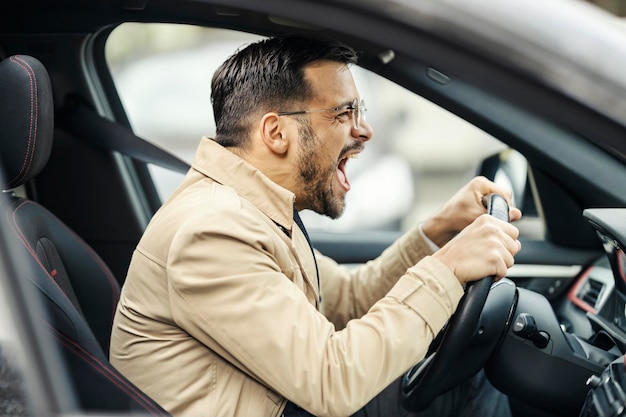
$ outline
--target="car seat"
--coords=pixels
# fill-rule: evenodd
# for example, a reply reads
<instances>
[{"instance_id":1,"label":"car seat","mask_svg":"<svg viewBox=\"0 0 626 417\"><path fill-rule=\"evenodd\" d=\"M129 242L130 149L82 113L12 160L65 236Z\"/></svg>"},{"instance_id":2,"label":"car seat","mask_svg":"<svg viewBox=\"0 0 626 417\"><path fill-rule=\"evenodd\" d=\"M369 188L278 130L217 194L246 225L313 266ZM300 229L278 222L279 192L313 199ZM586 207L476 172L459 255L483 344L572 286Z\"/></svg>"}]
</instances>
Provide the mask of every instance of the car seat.
<instances>
[{"instance_id":1,"label":"car seat","mask_svg":"<svg viewBox=\"0 0 626 417\"><path fill-rule=\"evenodd\" d=\"M2 175L2 189L6 196L0 204L1 226L14 238L18 248L24 252L27 265L17 267L20 278L28 279L38 290L48 314L44 319L46 327L58 343L66 362L70 379L73 383L79 403L85 411L125 411L144 412L154 415L169 415L163 409L120 374L108 361L108 350L112 321L120 291L119 285L101 258L76 234L43 206L27 198L19 196L14 190L23 185L43 169L51 152L54 120L52 88L48 74L42 63L35 58L23 55L15 55L0 61L0 164Z\"/></svg>"}]
</instances>

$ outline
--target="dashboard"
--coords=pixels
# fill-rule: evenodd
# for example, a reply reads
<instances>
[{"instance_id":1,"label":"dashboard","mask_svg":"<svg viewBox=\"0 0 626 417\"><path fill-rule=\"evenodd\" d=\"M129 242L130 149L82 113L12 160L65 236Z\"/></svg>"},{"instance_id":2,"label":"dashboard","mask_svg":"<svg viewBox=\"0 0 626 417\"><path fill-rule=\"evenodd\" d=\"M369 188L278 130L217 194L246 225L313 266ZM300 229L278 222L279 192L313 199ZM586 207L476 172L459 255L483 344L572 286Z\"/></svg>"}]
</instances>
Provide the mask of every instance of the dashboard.
<instances>
[{"instance_id":1,"label":"dashboard","mask_svg":"<svg viewBox=\"0 0 626 417\"><path fill-rule=\"evenodd\" d=\"M626 209L590 209L585 211L584 215L597 233L607 256L599 260L580 278L578 284L572 288L568 298L582 310L590 323L592 333L592 337L598 333L604 333L613 340L622 353L626 351L626 257L624 248L626 247Z\"/></svg>"},{"instance_id":2,"label":"dashboard","mask_svg":"<svg viewBox=\"0 0 626 417\"><path fill-rule=\"evenodd\" d=\"M626 349L626 280L624 275L626 239L626 209L589 209L584 211L584 216L597 233L606 254L584 270L567 294L568 302L560 303L557 310L543 294L518 286L510 318L513 325L506 329L501 343L491 356L485 367L486 374L494 386L506 394L534 407L562 416L592 417L599 416L626 416L626 367L624 361Z\"/></svg>"},{"instance_id":3,"label":"dashboard","mask_svg":"<svg viewBox=\"0 0 626 417\"><path fill-rule=\"evenodd\" d=\"M625 253L626 243L626 209L588 209L583 213L602 241L607 257L590 268L570 294L570 300L585 312L591 326L591 341L597 346L616 353L616 357L604 370L600 375L593 375L586 381L589 389L580 417L611 416L626 416L626 367L625 356L620 352L626 352L626 257Z\"/></svg>"}]
</instances>

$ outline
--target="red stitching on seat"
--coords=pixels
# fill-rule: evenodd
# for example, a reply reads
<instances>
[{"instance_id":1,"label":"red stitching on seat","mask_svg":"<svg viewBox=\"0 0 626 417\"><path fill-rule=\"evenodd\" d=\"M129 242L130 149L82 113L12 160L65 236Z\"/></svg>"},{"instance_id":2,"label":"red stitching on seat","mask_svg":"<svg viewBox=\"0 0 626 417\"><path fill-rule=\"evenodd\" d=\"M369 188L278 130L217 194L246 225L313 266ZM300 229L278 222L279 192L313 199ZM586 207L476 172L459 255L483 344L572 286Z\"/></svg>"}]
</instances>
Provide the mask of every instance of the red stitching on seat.
<instances>
[{"instance_id":1,"label":"red stitching on seat","mask_svg":"<svg viewBox=\"0 0 626 417\"><path fill-rule=\"evenodd\" d=\"M9 60L15 63L24 70L29 79L30 87L30 117L28 143L24 160L19 172L14 178L9 181L10 184L23 178L28 174L33 162L37 140L38 107L37 88L37 80L35 72L29 64L22 58L18 55L10 56ZM111 323L115 312L115 307L120 295L117 281L111 274L109 269L91 247L87 245L85 247L104 273L110 285L112 298ZM43 269L50 274L40 262L35 252L30 246L20 231L21 240ZM19 231L19 228L14 217L13 223ZM70 233L77 236L71 229L67 228ZM15 213L21 207L15 208Z\"/></svg>"},{"instance_id":2,"label":"red stitching on seat","mask_svg":"<svg viewBox=\"0 0 626 417\"><path fill-rule=\"evenodd\" d=\"M34 250L30 245L26 239L20 227L17 223L16 218L16 214L19 209L29 202L28 200L19 201L14 202L10 208L6 213L7 221L11 228L28 251L35 260L38 265L50 276L50 273L42 263ZM64 293L58 285L56 281L52 280L55 285Z\"/></svg>"},{"instance_id":3,"label":"red stitching on seat","mask_svg":"<svg viewBox=\"0 0 626 417\"><path fill-rule=\"evenodd\" d=\"M24 160L20 169L14 178L9 181L9 184L26 177L30 169L35 154L34 150L36 145L37 133L38 111L37 82L34 70L32 68L27 62L18 56L13 56L8 59L15 63L25 71L29 79L30 91L30 119L29 126L28 143Z\"/></svg>"},{"instance_id":4,"label":"red stitching on seat","mask_svg":"<svg viewBox=\"0 0 626 417\"><path fill-rule=\"evenodd\" d=\"M74 341L61 333L49 323L44 321L52 334L65 346L85 361L89 365L140 404L154 415L161 416L165 415L160 410L147 400L145 394L140 391L105 365L97 358L91 354Z\"/></svg>"},{"instance_id":5,"label":"red stitching on seat","mask_svg":"<svg viewBox=\"0 0 626 417\"><path fill-rule=\"evenodd\" d=\"M51 279L53 283L57 286L70 302L71 302L65 293L58 285L54 279L52 279L52 275L41 262L35 251L29 243L23 233L20 227L17 223L16 217L17 211L27 204L39 205L30 200L17 200L7 212L7 219L13 230L30 254ZM112 300L111 323L115 312L116 305L119 298L120 292L117 283L104 263L91 247L85 245L84 247L91 256L93 260L97 263L106 277L111 289ZM61 226L65 228L67 232L75 236L80 241L80 237L71 230L61 223Z\"/></svg>"}]
</instances>

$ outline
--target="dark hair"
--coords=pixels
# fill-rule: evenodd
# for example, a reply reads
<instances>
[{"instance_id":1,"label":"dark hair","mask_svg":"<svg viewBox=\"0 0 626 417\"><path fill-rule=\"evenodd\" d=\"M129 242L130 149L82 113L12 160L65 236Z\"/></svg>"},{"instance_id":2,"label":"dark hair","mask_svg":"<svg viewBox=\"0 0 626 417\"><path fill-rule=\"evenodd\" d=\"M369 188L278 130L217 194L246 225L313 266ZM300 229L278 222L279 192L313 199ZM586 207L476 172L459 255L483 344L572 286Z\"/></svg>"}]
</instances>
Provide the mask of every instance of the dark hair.
<instances>
[{"instance_id":1,"label":"dark hair","mask_svg":"<svg viewBox=\"0 0 626 417\"><path fill-rule=\"evenodd\" d=\"M357 63L357 54L352 48L338 41L327 38L291 34L265 39L247 46L228 58L216 71L213 77L211 98L216 126L216 141L224 146L244 146L247 140L251 116L272 111L278 111L287 106L310 99L312 95L311 89L304 78L304 68L310 63L320 60L331 60L349 65Z\"/></svg>"}]
</instances>

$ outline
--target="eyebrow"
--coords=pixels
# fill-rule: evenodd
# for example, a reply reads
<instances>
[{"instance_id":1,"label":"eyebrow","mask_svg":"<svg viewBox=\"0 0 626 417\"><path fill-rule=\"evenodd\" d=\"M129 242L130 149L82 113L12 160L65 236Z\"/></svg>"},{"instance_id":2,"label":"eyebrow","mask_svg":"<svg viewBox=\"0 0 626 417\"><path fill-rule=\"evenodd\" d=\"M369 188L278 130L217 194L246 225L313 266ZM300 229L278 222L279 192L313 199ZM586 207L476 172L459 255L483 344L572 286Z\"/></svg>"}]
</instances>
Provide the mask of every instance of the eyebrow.
<instances>
[{"instance_id":1,"label":"eyebrow","mask_svg":"<svg viewBox=\"0 0 626 417\"><path fill-rule=\"evenodd\" d=\"M354 99L347 101L340 104L334 107L339 109L347 106L351 106L354 101Z\"/></svg>"}]
</instances>

